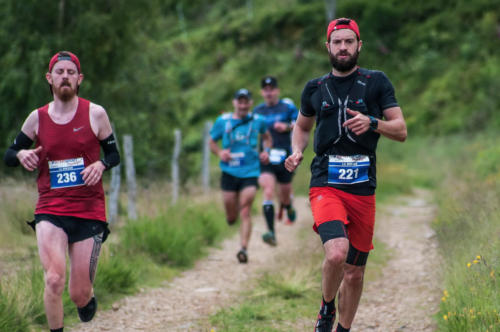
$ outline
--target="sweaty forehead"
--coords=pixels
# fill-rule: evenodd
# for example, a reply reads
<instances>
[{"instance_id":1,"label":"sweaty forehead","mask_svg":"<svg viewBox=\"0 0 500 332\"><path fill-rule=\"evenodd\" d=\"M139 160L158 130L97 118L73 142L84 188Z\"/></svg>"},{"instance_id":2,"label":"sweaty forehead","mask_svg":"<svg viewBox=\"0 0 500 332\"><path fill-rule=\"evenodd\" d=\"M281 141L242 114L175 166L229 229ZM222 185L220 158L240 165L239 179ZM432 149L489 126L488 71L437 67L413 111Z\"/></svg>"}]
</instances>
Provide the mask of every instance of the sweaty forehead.
<instances>
[{"instance_id":1,"label":"sweaty forehead","mask_svg":"<svg viewBox=\"0 0 500 332\"><path fill-rule=\"evenodd\" d=\"M75 63L69 60L63 60L56 62L53 67L52 71L59 69L65 69L67 70L72 69L78 72L78 68Z\"/></svg>"},{"instance_id":2,"label":"sweaty forehead","mask_svg":"<svg viewBox=\"0 0 500 332\"><path fill-rule=\"evenodd\" d=\"M352 30L348 29L341 29L332 31L330 36L330 40L336 39L337 40L354 39L358 38L357 37L356 33Z\"/></svg>"}]
</instances>

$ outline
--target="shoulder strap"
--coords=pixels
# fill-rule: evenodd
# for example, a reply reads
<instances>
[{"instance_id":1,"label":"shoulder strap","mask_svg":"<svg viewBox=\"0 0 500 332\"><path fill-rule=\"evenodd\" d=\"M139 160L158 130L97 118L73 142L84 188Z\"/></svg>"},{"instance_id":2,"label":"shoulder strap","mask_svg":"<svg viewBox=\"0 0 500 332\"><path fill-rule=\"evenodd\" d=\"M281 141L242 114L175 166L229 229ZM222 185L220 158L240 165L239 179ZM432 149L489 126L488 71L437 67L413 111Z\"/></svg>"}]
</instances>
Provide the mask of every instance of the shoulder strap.
<instances>
[{"instance_id":1,"label":"shoulder strap","mask_svg":"<svg viewBox=\"0 0 500 332\"><path fill-rule=\"evenodd\" d=\"M245 119L239 123L235 125L231 128L231 132L232 131L239 127L240 126L244 125L254 120L254 116L252 114L252 116L246 119Z\"/></svg>"},{"instance_id":2,"label":"shoulder strap","mask_svg":"<svg viewBox=\"0 0 500 332\"><path fill-rule=\"evenodd\" d=\"M353 87L349 93L350 98L354 103L359 104L364 102L367 85L369 81L372 74L372 70L362 69L364 68L358 68L358 76L355 83Z\"/></svg>"}]
</instances>

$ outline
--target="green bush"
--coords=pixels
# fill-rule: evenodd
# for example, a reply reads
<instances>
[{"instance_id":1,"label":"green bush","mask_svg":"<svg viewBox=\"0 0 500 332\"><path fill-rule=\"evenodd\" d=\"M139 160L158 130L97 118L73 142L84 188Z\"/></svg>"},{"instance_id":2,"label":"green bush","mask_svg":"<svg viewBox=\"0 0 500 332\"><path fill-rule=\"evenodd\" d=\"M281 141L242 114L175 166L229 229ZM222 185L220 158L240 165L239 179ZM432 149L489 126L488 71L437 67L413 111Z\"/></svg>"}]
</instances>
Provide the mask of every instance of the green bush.
<instances>
[{"instance_id":1,"label":"green bush","mask_svg":"<svg viewBox=\"0 0 500 332\"><path fill-rule=\"evenodd\" d=\"M168 208L165 212L155 218L143 217L136 221L129 221L121 230L123 246L135 252L143 252L152 256L156 261L177 266L189 266L204 253L206 245L213 245L218 238L224 233L227 228L224 215L219 204L207 203L196 204L188 201L187 204L180 203L173 207Z\"/></svg>"},{"instance_id":2,"label":"green bush","mask_svg":"<svg viewBox=\"0 0 500 332\"><path fill-rule=\"evenodd\" d=\"M112 255L109 254L109 250L104 250L99 259L97 272L95 280L94 289L96 295L108 296L114 294L132 294L136 289L138 278L138 273L137 264L132 257L119 253Z\"/></svg>"}]
</instances>

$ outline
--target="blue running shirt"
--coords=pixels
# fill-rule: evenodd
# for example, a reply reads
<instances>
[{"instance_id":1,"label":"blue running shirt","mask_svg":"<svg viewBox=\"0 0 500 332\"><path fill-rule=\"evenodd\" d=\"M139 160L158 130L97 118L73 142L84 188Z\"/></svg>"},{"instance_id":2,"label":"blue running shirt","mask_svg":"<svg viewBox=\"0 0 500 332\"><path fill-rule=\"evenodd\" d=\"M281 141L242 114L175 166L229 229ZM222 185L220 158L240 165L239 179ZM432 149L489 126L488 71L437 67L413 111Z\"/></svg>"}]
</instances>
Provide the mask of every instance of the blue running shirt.
<instances>
[{"instance_id":1,"label":"blue running shirt","mask_svg":"<svg viewBox=\"0 0 500 332\"><path fill-rule=\"evenodd\" d=\"M260 163L258 149L258 136L265 133L267 129L266 121L262 116L250 113L246 118L242 120L232 118L233 113L226 113L217 118L211 131L211 136L214 141L222 140L222 148L231 150L232 160L228 163L220 161L220 167L222 171L236 177L241 178L259 177L260 173ZM239 126L238 124L244 121L248 122ZM253 119L249 121L248 120L253 117ZM233 128L238 125L234 130Z\"/></svg>"},{"instance_id":2,"label":"blue running shirt","mask_svg":"<svg viewBox=\"0 0 500 332\"><path fill-rule=\"evenodd\" d=\"M298 114L297 108L293 105L283 102L283 100L279 100L277 104L269 108L264 102L254 108L253 112L264 117L269 130L272 136L273 142L273 147L279 149L284 149L291 153L291 133L287 132L279 133L274 128L274 123L277 122L291 123L297 120Z\"/></svg>"}]
</instances>

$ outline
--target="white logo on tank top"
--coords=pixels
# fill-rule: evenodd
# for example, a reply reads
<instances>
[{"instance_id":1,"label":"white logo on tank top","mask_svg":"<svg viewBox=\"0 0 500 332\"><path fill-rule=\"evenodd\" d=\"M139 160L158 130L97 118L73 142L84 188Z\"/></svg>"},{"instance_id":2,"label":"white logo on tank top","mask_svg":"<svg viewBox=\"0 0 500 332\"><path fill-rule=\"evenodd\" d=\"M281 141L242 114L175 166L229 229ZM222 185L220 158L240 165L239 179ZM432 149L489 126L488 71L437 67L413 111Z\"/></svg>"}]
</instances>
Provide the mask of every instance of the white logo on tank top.
<instances>
[{"instance_id":1,"label":"white logo on tank top","mask_svg":"<svg viewBox=\"0 0 500 332\"><path fill-rule=\"evenodd\" d=\"M74 132L75 132L85 127L83 126L79 128L74 128Z\"/></svg>"}]
</instances>

